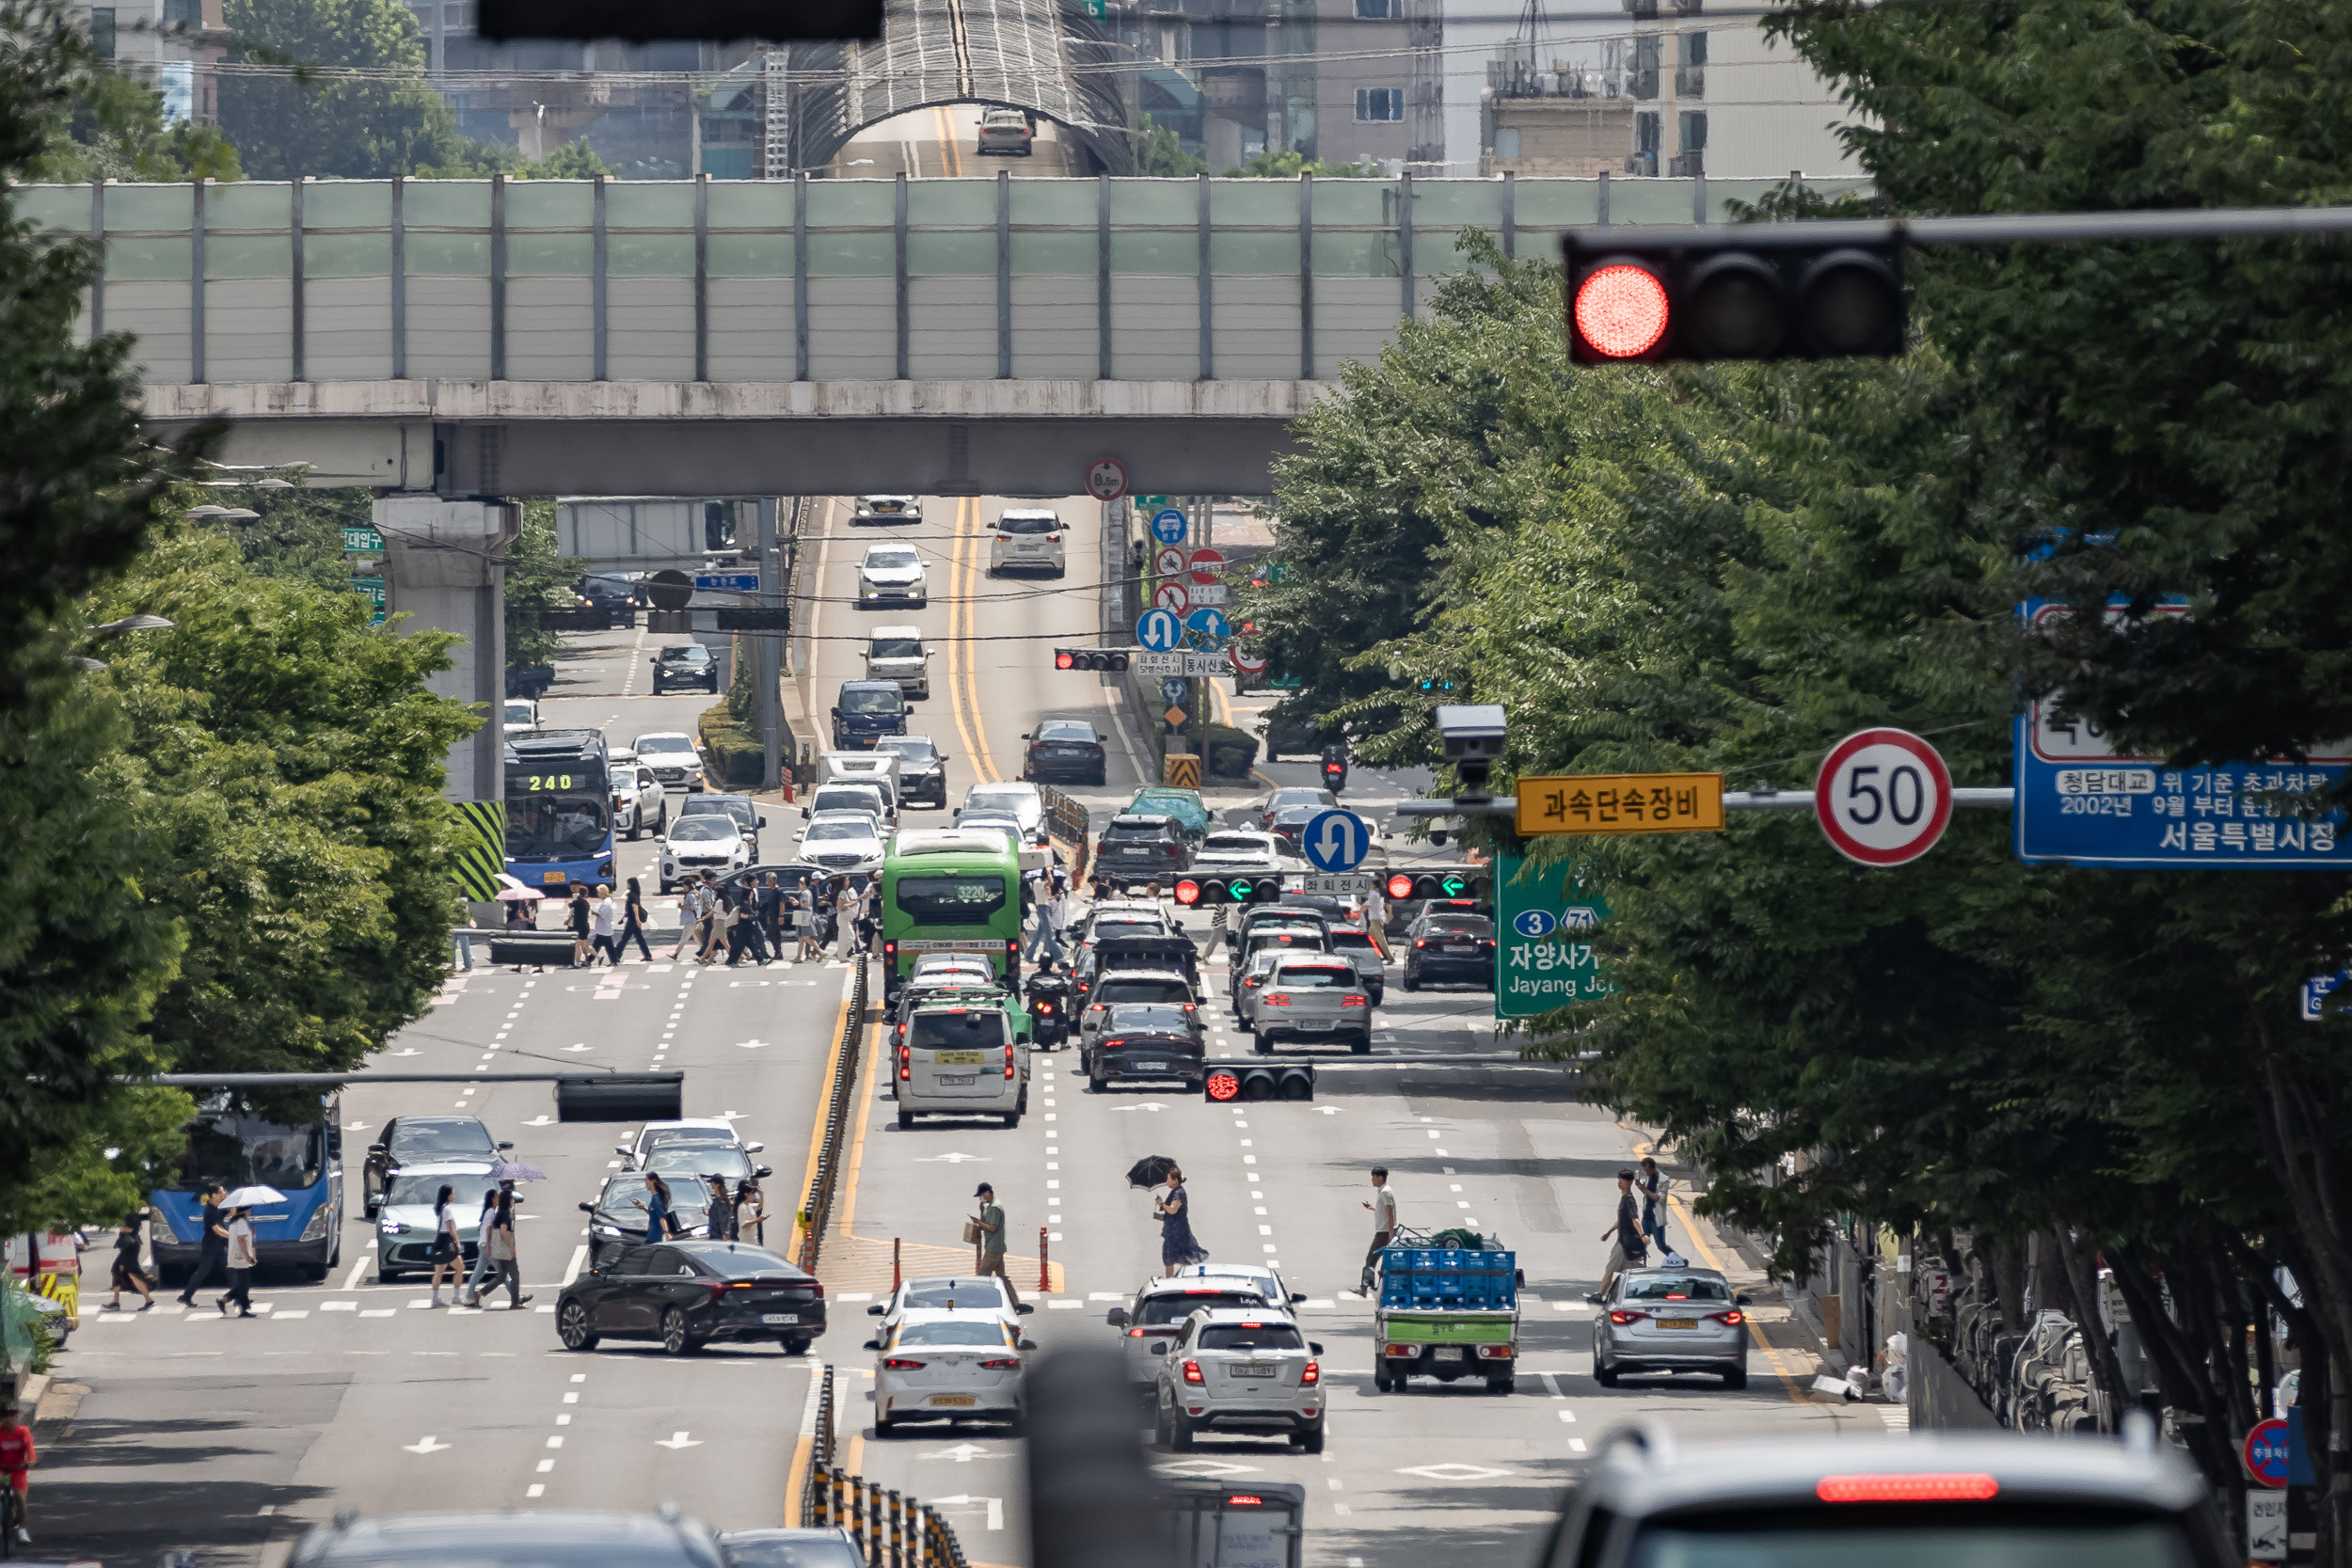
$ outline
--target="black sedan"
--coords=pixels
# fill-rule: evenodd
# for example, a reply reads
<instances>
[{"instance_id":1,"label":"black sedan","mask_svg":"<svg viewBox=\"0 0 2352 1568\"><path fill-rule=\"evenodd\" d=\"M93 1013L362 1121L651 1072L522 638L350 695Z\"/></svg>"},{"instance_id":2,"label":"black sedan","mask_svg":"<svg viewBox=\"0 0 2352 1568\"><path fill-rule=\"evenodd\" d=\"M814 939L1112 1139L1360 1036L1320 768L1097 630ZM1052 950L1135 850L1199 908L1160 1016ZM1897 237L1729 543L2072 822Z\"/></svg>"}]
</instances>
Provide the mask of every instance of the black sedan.
<instances>
[{"instance_id":1,"label":"black sedan","mask_svg":"<svg viewBox=\"0 0 2352 1568\"><path fill-rule=\"evenodd\" d=\"M1103 740L1089 721L1056 719L1040 724L1034 734L1023 736L1027 742L1021 777L1036 783L1057 779L1102 787L1106 782L1106 752Z\"/></svg>"},{"instance_id":2,"label":"black sedan","mask_svg":"<svg viewBox=\"0 0 2352 1568\"><path fill-rule=\"evenodd\" d=\"M814 1276L772 1251L749 1243L703 1240L653 1244L635 1242L610 1251L599 1263L563 1290L557 1304L557 1332L565 1349L586 1352L607 1338L658 1340L673 1356L696 1352L714 1340L781 1342L787 1354L801 1354L826 1327L824 1288Z\"/></svg>"},{"instance_id":3,"label":"black sedan","mask_svg":"<svg viewBox=\"0 0 2352 1568\"><path fill-rule=\"evenodd\" d=\"M405 1164L479 1161L495 1162L512 1144L496 1141L485 1123L471 1116L445 1115L397 1117L385 1124L378 1137L367 1149L362 1174L363 1206L366 1217L373 1218L392 1180Z\"/></svg>"},{"instance_id":4,"label":"black sedan","mask_svg":"<svg viewBox=\"0 0 2352 1568\"><path fill-rule=\"evenodd\" d=\"M579 1205L587 1215L592 1267L630 1243L645 1240L651 1201L645 1172L617 1172L607 1179L596 1201ZM671 1191L669 1212L675 1233L692 1239L707 1235L707 1184L673 1170L660 1173Z\"/></svg>"},{"instance_id":5,"label":"black sedan","mask_svg":"<svg viewBox=\"0 0 2352 1568\"><path fill-rule=\"evenodd\" d=\"M1094 1044L1084 1053L1089 1091L1101 1093L1113 1082L1181 1080L1189 1089L1199 1091L1205 1074L1205 1044L1196 1004L1119 1003L1111 1005Z\"/></svg>"},{"instance_id":6,"label":"black sedan","mask_svg":"<svg viewBox=\"0 0 2352 1568\"><path fill-rule=\"evenodd\" d=\"M720 689L717 664L708 648L699 643L672 645L662 648L652 661L652 689L655 696L678 687L701 687L715 695Z\"/></svg>"},{"instance_id":7,"label":"black sedan","mask_svg":"<svg viewBox=\"0 0 2352 1568\"><path fill-rule=\"evenodd\" d=\"M1449 910L1425 912L1406 928L1402 988L1407 991L1415 990L1423 983L1452 980L1493 987L1496 956L1495 927L1490 918Z\"/></svg>"}]
</instances>

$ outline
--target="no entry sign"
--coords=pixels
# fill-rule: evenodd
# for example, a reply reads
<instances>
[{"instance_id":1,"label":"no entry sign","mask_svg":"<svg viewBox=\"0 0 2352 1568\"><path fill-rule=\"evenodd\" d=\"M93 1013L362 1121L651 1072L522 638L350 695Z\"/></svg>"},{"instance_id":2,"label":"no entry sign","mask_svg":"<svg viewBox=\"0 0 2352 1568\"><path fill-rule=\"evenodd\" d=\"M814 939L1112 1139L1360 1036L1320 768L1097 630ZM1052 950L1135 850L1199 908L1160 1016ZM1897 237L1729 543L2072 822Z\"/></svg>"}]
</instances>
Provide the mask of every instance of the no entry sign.
<instances>
[{"instance_id":1,"label":"no entry sign","mask_svg":"<svg viewBox=\"0 0 2352 1568\"><path fill-rule=\"evenodd\" d=\"M1226 563L1226 559L1220 551L1205 547L1193 550L1188 560L1193 581L1198 584L1206 585L1216 581Z\"/></svg>"},{"instance_id":2,"label":"no entry sign","mask_svg":"<svg viewBox=\"0 0 2352 1568\"><path fill-rule=\"evenodd\" d=\"M1856 863L1876 867L1899 865L1919 858L1934 846L1947 826L1952 807L1952 786L1947 768L1936 750L1921 737L1895 728L1875 728L1851 735L1831 750L1818 776L1815 793L1816 816L1832 845Z\"/></svg>"}]
</instances>

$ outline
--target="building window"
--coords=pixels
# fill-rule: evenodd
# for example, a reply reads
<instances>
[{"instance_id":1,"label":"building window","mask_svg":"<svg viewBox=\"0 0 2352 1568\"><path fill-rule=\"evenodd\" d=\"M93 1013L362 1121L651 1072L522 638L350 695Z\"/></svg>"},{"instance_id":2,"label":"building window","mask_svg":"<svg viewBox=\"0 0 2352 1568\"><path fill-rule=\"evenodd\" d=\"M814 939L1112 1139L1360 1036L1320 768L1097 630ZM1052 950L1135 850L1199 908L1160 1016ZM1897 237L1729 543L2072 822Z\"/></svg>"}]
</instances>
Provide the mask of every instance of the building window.
<instances>
[{"instance_id":1,"label":"building window","mask_svg":"<svg viewBox=\"0 0 2352 1568\"><path fill-rule=\"evenodd\" d=\"M1684 111L1679 114L1680 150L1685 153L1703 152L1707 146L1708 116L1705 111Z\"/></svg>"},{"instance_id":2,"label":"building window","mask_svg":"<svg viewBox=\"0 0 2352 1568\"><path fill-rule=\"evenodd\" d=\"M1633 117L1634 152L1654 158L1660 151L1661 131L1661 116L1655 112L1640 112Z\"/></svg>"},{"instance_id":3,"label":"building window","mask_svg":"<svg viewBox=\"0 0 2352 1568\"><path fill-rule=\"evenodd\" d=\"M1405 118L1405 95L1402 88L1392 87L1357 88L1355 118L1359 122L1385 121L1402 121Z\"/></svg>"},{"instance_id":4,"label":"building window","mask_svg":"<svg viewBox=\"0 0 2352 1568\"><path fill-rule=\"evenodd\" d=\"M1391 19L1401 15L1401 0L1356 0L1356 14L1359 19L1377 20Z\"/></svg>"},{"instance_id":5,"label":"building window","mask_svg":"<svg viewBox=\"0 0 2352 1568\"><path fill-rule=\"evenodd\" d=\"M167 24L175 24L199 29L202 25L201 0L163 0L163 21Z\"/></svg>"},{"instance_id":6,"label":"building window","mask_svg":"<svg viewBox=\"0 0 2352 1568\"><path fill-rule=\"evenodd\" d=\"M116 8L93 8L90 14L90 37L95 50L102 57L111 59L116 56L117 45Z\"/></svg>"}]
</instances>

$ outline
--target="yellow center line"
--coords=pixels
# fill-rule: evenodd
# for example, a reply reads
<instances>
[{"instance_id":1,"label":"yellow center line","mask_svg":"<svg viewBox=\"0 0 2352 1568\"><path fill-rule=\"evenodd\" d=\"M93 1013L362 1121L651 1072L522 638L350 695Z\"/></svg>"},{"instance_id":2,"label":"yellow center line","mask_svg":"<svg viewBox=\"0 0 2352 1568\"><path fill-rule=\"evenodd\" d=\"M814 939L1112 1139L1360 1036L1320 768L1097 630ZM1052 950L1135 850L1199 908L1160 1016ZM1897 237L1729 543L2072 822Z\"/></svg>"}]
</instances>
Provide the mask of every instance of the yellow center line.
<instances>
[{"instance_id":1,"label":"yellow center line","mask_svg":"<svg viewBox=\"0 0 2352 1568\"><path fill-rule=\"evenodd\" d=\"M1766 1352L1768 1359L1772 1362L1775 1376L1779 1378L1793 1402L1811 1404L1809 1391L1802 1391L1798 1384L1782 1366L1778 1353L1763 1336L1760 1326L1752 1313L1743 1314L1743 1321L1756 1343ZM1718 1260L1701 1236L1691 1215L1678 1199L1670 1193L1666 1196L1670 1208L1680 1217L1692 1246L1699 1254L1705 1266L1719 1273L1724 1273Z\"/></svg>"},{"instance_id":2,"label":"yellow center line","mask_svg":"<svg viewBox=\"0 0 2352 1568\"><path fill-rule=\"evenodd\" d=\"M840 1005L826 1070L821 1080L822 1091L819 1096L803 1179L800 1190L803 1201L814 1184L825 1132L833 1083L840 1062L841 1046L849 1020L849 1001L846 996ZM792 1241L786 1256L796 1259L806 1227L805 1211L796 1210Z\"/></svg>"},{"instance_id":3,"label":"yellow center line","mask_svg":"<svg viewBox=\"0 0 2352 1568\"><path fill-rule=\"evenodd\" d=\"M977 633L973 562L980 507L977 499L967 498L958 500L957 522L950 561L951 602L951 676L956 721L979 783L1002 782L986 747L986 725L977 695L977 643L970 640Z\"/></svg>"},{"instance_id":4,"label":"yellow center line","mask_svg":"<svg viewBox=\"0 0 2352 1568\"><path fill-rule=\"evenodd\" d=\"M866 1057L860 1086L851 1110L857 1127L849 1158L837 1227L844 1237L850 1235L872 1101L876 1060L882 1053L880 1016L866 1024Z\"/></svg>"}]
</instances>

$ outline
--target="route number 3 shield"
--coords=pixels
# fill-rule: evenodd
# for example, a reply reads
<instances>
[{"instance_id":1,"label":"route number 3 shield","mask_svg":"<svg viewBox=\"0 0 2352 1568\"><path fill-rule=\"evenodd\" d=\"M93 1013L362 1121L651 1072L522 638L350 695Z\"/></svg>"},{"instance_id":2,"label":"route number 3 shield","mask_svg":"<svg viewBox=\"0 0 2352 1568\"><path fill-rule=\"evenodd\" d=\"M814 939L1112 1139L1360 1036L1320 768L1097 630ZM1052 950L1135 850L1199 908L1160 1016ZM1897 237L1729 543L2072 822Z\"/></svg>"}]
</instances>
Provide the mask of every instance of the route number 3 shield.
<instances>
[{"instance_id":1,"label":"route number 3 shield","mask_svg":"<svg viewBox=\"0 0 2352 1568\"><path fill-rule=\"evenodd\" d=\"M1944 760L1931 744L1909 732L1880 727L1850 735L1830 751L1816 780L1816 817L1833 847L1865 866L1888 867L1906 863L1927 853L1946 832L1952 807L1952 784Z\"/></svg>"}]
</instances>

